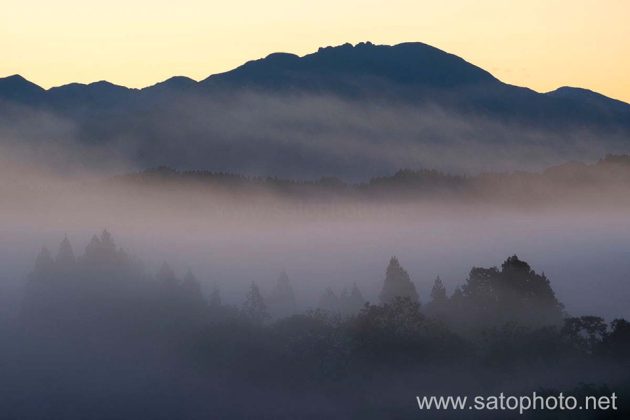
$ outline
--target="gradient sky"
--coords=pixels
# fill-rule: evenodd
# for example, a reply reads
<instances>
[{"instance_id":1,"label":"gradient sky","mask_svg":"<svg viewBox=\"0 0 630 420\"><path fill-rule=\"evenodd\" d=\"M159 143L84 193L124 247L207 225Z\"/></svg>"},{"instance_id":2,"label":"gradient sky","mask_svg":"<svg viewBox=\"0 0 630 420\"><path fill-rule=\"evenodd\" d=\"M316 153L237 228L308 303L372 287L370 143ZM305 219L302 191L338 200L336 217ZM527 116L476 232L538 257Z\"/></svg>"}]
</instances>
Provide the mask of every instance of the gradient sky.
<instances>
[{"instance_id":1,"label":"gradient sky","mask_svg":"<svg viewBox=\"0 0 630 420\"><path fill-rule=\"evenodd\" d=\"M134 87L150 85L174 75L184 75L197 79L233 68L248 60L262 57L274 51L294 52L301 55L315 51L320 46L367 41L390 44L408 41L421 41L458 55L488 70L505 82L546 91L565 85L584 87L630 102L630 0L580 0L474 1L368 0L330 1L270 0L266 1L150 0L111 0L104 2L77 0L3 0L0 15L0 77L18 73L45 87L76 81L85 82L103 80Z\"/></svg>"}]
</instances>

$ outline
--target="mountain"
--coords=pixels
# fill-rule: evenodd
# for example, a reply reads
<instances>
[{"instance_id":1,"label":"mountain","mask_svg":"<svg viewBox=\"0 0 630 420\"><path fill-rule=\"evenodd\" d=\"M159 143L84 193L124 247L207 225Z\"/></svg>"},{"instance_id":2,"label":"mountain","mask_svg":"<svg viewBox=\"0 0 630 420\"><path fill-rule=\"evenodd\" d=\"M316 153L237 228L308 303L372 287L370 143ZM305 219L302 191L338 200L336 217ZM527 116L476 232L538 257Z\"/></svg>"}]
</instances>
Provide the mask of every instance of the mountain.
<instances>
[{"instance_id":1,"label":"mountain","mask_svg":"<svg viewBox=\"0 0 630 420\"><path fill-rule=\"evenodd\" d=\"M131 98L135 90L103 81L87 84L73 83L49 89L47 95L49 103L57 107L70 108L80 105L83 110L85 107L100 106L116 106Z\"/></svg>"},{"instance_id":2,"label":"mountain","mask_svg":"<svg viewBox=\"0 0 630 420\"><path fill-rule=\"evenodd\" d=\"M561 100L566 100L566 103L570 103L572 107L582 113L590 112L594 112L611 116L615 120L621 123L625 122L630 111L630 104L624 102L619 100L613 99L587 89L565 86L544 94L552 98L557 98Z\"/></svg>"},{"instance_id":3,"label":"mountain","mask_svg":"<svg viewBox=\"0 0 630 420\"><path fill-rule=\"evenodd\" d=\"M304 56L278 52L198 82L180 75L142 89L130 89L103 81L89 84L74 83L45 90L17 75L0 80L0 131L16 121L15 115L3 118L13 104L28 106L73 123L78 141L101 147L141 166L211 167L218 170L244 170L284 176L357 175L378 175L378 170L423 166L442 155L448 170L461 163L461 155L478 160L476 168L492 169L499 161L538 160L541 166L564 160L593 158L609 152L621 153L630 151L630 105L584 89L565 87L546 94L504 83L485 70L461 58L417 41L390 46L365 43L322 48Z\"/></svg>"},{"instance_id":4,"label":"mountain","mask_svg":"<svg viewBox=\"0 0 630 420\"><path fill-rule=\"evenodd\" d=\"M498 82L490 73L465 61L458 57L422 43L405 43L394 46L376 45L368 42L355 45L347 44L335 47L321 48L315 53L300 57L294 54L278 53L272 54L263 59L249 62L229 72L211 76L201 82L202 86L213 87L222 83L242 87L250 86L263 88L331 91L335 92L365 89L369 83L375 82L379 85L392 84L398 86L428 88L449 88Z\"/></svg>"},{"instance_id":5,"label":"mountain","mask_svg":"<svg viewBox=\"0 0 630 420\"><path fill-rule=\"evenodd\" d=\"M619 125L630 128L630 105L584 89L564 87L545 94L503 83L486 71L456 56L420 42L393 45L377 45L367 42L355 45L347 44L334 47L321 48L316 52L302 57L286 53L274 53L262 59L250 61L230 71L210 76L198 83L186 77L176 77L140 90L130 89L103 81L89 84L74 83L45 90L17 75L0 80L0 98L27 104L44 104L69 111L78 108L84 111L86 107L118 107L150 97L187 92L203 95L223 94L227 91L257 90L277 93L281 92L330 94L350 98L377 98L406 103L430 103L464 112L539 123L545 125L572 124Z\"/></svg>"},{"instance_id":6,"label":"mountain","mask_svg":"<svg viewBox=\"0 0 630 420\"><path fill-rule=\"evenodd\" d=\"M197 84L197 82L190 78L182 76L175 76L151 86L144 89L146 91L171 91L186 90L194 88Z\"/></svg>"},{"instance_id":7,"label":"mountain","mask_svg":"<svg viewBox=\"0 0 630 420\"><path fill-rule=\"evenodd\" d=\"M0 99L8 101L13 101L26 104L36 104L40 102L45 95L45 90L39 86L27 80L19 75L13 75L4 78L0 78Z\"/></svg>"}]
</instances>

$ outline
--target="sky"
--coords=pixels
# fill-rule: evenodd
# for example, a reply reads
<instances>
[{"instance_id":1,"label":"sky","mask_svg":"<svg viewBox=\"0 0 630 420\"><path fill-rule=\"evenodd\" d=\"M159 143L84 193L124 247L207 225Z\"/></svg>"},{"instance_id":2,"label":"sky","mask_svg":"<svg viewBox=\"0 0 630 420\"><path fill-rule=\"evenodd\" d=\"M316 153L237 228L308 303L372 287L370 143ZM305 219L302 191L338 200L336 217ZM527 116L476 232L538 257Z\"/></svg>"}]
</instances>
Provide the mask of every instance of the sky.
<instances>
[{"instance_id":1,"label":"sky","mask_svg":"<svg viewBox=\"0 0 630 420\"><path fill-rule=\"evenodd\" d=\"M229 70L247 61L280 51L303 55L316 51L318 47L366 41L382 44L421 41L455 54L489 71L503 81L545 92L564 85L584 87L630 103L630 1L624 0L487 0L483 1L361 0L334 1L270 0L263 2L251 0L231 1L183 0L110 0L106 2L78 0L3 0L0 15L0 77L19 74L46 88L72 82L86 83L101 80L132 87L144 87L179 74L199 80L213 74Z\"/></svg>"}]
</instances>

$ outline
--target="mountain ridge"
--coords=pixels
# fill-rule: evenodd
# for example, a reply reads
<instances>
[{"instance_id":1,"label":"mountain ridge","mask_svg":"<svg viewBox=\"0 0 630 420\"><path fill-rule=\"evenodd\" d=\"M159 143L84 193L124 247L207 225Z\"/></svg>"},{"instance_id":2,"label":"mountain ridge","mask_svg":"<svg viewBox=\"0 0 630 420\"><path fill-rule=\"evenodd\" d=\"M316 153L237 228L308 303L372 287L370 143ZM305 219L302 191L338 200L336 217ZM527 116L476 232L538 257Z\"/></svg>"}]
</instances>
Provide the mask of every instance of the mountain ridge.
<instances>
[{"instance_id":1,"label":"mountain ridge","mask_svg":"<svg viewBox=\"0 0 630 420\"><path fill-rule=\"evenodd\" d=\"M7 96L7 85L12 84L18 88L25 88L42 93L59 91L59 89L80 86L87 89L99 84L106 83L112 88L121 88L136 92L143 92L162 87L177 88L207 84L215 79L221 79L260 64L271 65L290 62L298 63L302 60L315 61L323 54L330 54L345 53L368 48L377 49L399 49L420 48L447 56L476 68L487 75L489 80L501 82L489 72L471 63L460 57L424 43L418 42L405 42L393 45L375 45L368 41L353 45L349 43L336 46L321 47L315 52L301 56L292 53L282 52L273 52L262 58L248 61L228 71L209 75L205 78L198 81L186 76L173 76L148 86L137 88L128 87L103 80L86 83L71 82L46 89L18 74L11 75L6 77L0 77L0 96ZM555 95L565 89L576 89L581 91L590 92L601 98L630 106L628 103L585 88L577 87L562 86L550 92L538 92L526 86L513 86L523 88L542 95L567 97L567 95Z\"/></svg>"},{"instance_id":2,"label":"mountain ridge","mask_svg":"<svg viewBox=\"0 0 630 420\"><path fill-rule=\"evenodd\" d=\"M175 76L153 85L137 89L102 81L85 84L75 83L44 89L20 76L12 76L0 80L0 99L27 105L43 106L74 115L126 108L141 109L163 101L172 101L184 94L207 96L229 96L242 91L255 91L277 95L286 93L328 95L354 100L374 100L417 105L428 104L470 115L486 115L508 121L521 121L546 127L571 125L584 126L622 127L630 132L630 105L586 89L562 87L552 92L540 93L528 88L504 83L485 70L457 56L421 42L409 42L392 45L376 45L369 42L362 42L355 45L345 44L320 48L315 52L301 56L280 52L272 53L263 58L249 61L229 71L211 75L199 82L183 76Z\"/></svg>"},{"instance_id":3,"label":"mountain ridge","mask_svg":"<svg viewBox=\"0 0 630 420\"><path fill-rule=\"evenodd\" d=\"M489 72L457 56L423 43L415 42L381 46L367 42L322 48L304 56L278 52L198 81L180 75L141 89L128 88L104 81L86 84L73 83L45 90L17 75L0 80L0 134L7 133L9 139L26 132L33 143L57 148L65 140L86 151L96 150L95 163L104 163L103 154L143 167L170 165L182 167L215 166L224 170L244 170L258 173L307 177L327 174L359 177L397 166L421 166L443 155L444 167L488 168L516 162L517 168L535 166L567 158L587 158L608 153L630 153L630 105L585 89L566 87L544 93L502 82ZM20 148L29 143L20 140Z\"/></svg>"}]
</instances>

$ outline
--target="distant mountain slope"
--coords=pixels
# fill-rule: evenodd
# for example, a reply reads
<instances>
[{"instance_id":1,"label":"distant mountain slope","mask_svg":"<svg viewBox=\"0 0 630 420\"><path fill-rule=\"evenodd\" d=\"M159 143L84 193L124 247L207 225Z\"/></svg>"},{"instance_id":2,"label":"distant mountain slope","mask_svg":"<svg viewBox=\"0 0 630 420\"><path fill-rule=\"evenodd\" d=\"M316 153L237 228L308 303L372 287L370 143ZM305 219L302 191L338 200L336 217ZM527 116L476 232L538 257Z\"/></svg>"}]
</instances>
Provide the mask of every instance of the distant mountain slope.
<instances>
[{"instance_id":1,"label":"distant mountain slope","mask_svg":"<svg viewBox=\"0 0 630 420\"><path fill-rule=\"evenodd\" d=\"M276 53L198 82L180 75L143 89L130 89L103 81L85 85L76 83L45 90L17 75L0 79L0 133L7 130L13 137L27 126L31 132L38 126L17 115L25 106L56 116L73 125L78 141L91 146L102 146L116 155L143 167L164 164L180 167L210 167L222 170L245 170L284 176L353 175L364 176L403 166L420 167L442 156L445 170L461 166L462 157L477 159L477 167L490 168L501 162L535 161L538 167L563 160L594 158L605 153L630 153L630 105L584 89L563 87L547 94L503 83L490 73L454 55L422 43L405 43L392 46L367 43L323 48L302 57L285 53ZM54 135L38 134L46 142Z\"/></svg>"},{"instance_id":2,"label":"distant mountain slope","mask_svg":"<svg viewBox=\"0 0 630 420\"><path fill-rule=\"evenodd\" d=\"M358 87L361 83L377 81L384 83L417 87L440 88L449 88L482 83L495 83L499 82L491 74L480 68L473 65L458 57L422 43L405 43L394 46L360 43L355 46L348 44L335 47L321 48L315 53L300 57L292 54L280 53L272 54L263 59L251 61L229 72L208 77L201 84L207 86L224 83L241 86L252 86L272 88L314 89L333 90L354 85Z\"/></svg>"},{"instance_id":3,"label":"distant mountain slope","mask_svg":"<svg viewBox=\"0 0 630 420\"><path fill-rule=\"evenodd\" d=\"M27 104L37 104L45 96L45 90L39 86L27 80L19 75L14 75L3 78L0 78L0 98L9 101L14 101Z\"/></svg>"},{"instance_id":4,"label":"distant mountain slope","mask_svg":"<svg viewBox=\"0 0 630 420\"><path fill-rule=\"evenodd\" d=\"M121 106L141 103L143 97L190 92L201 95L224 94L226 89L239 90L253 89L273 92L322 93L352 98L369 97L412 103L432 103L462 111L554 125L571 123L605 125L616 124L630 129L630 105L583 89L563 88L542 95L531 90L502 83L488 72L456 56L422 43L404 43L392 46L367 43L321 48L316 52L302 57L285 53L274 53L262 59L250 61L231 71L210 76L199 83L184 77L175 77L141 90L129 89L103 81L85 85L75 83L50 89L46 91L18 76L0 79L0 98L27 104L46 104L68 110L75 108Z\"/></svg>"},{"instance_id":5,"label":"distant mountain slope","mask_svg":"<svg viewBox=\"0 0 630 420\"><path fill-rule=\"evenodd\" d=\"M97 106L117 105L124 101L129 99L135 90L131 89L104 81L94 82L95 83L86 84L74 83L52 88L47 91L48 101L56 106L71 107L82 105L82 107Z\"/></svg>"},{"instance_id":6,"label":"distant mountain slope","mask_svg":"<svg viewBox=\"0 0 630 420\"><path fill-rule=\"evenodd\" d=\"M620 122L627 121L627 117L630 112L630 104L624 102L619 100L613 99L587 89L566 86L544 94L553 98L557 98L570 102L573 109L578 108L580 113L593 112L608 115Z\"/></svg>"}]
</instances>

